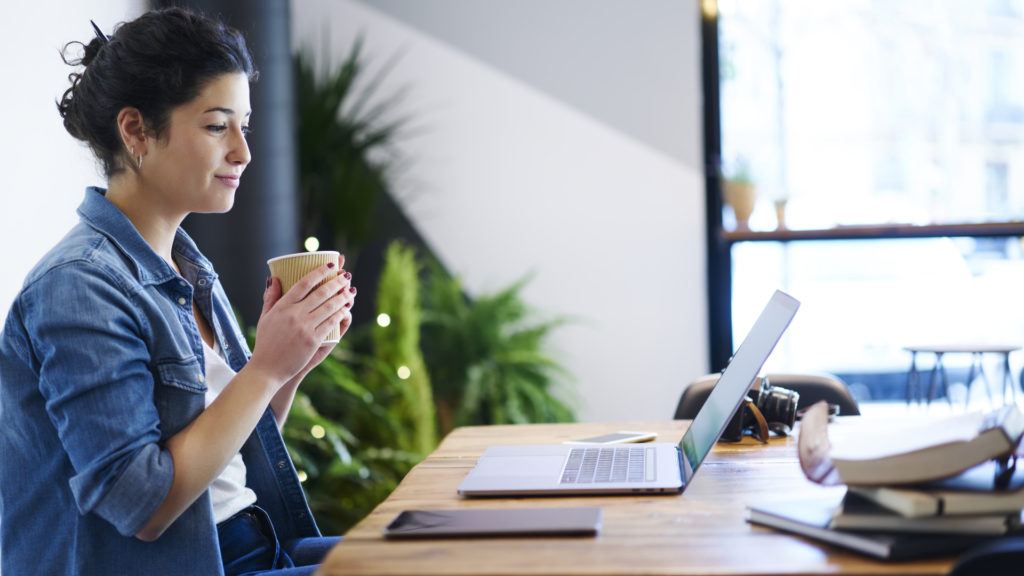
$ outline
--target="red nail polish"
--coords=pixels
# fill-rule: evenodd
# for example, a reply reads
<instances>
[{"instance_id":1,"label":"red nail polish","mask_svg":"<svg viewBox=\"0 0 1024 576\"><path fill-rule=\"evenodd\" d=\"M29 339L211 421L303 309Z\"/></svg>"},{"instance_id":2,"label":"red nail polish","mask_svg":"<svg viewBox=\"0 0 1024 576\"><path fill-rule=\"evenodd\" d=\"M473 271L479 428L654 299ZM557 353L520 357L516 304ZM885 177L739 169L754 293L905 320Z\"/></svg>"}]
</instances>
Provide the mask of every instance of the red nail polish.
<instances>
[{"instance_id":1,"label":"red nail polish","mask_svg":"<svg viewBox=\"0 0 1024 576\"><path fill-rule=\"evenodd\" d=\"M352 274L349 272L344 272L344 276L345 278L350 280L352 278Z\"/></svg>"},{"instance_id":2,"label":"red nail polish","mask_svg":"<svg viewBox=\"0 0 1024 576\"><path fill-rule=\"evenodd\" d=\"M352 302L347 302L344 304L344 308L351 308L352 306Z\"/></svg>"},{"instance_id":3,"label":"red nail polish","mask_svg":"<svg viewBox=\"0 0 1024 576\"><path fill-rule=\"evenodd\" d=\"M334 262L330 262L327 264L328 268L329 268L333 269L336 265Z\"/></svg>"},{"instance_id":4,"label":"red nail polish","mask_svg":"<svg viewBox=\"0 0 1024 576\"><path fill-rule=\"evenodd\" d=\"M268 289L271 287L272 283L272 277L267 277L266 284L266 288Z\"/></svg>"},{"instance_id":5,"label":"red nail polish","mask_svg":"<svg viewBox=\"0 0 1024 576\"><path fill-rule=\"evenodd\" d=\"M357 290L355 286L350 286L349 288L349 292L353 294L356 294Z\"/></svg>"}]
</instances>

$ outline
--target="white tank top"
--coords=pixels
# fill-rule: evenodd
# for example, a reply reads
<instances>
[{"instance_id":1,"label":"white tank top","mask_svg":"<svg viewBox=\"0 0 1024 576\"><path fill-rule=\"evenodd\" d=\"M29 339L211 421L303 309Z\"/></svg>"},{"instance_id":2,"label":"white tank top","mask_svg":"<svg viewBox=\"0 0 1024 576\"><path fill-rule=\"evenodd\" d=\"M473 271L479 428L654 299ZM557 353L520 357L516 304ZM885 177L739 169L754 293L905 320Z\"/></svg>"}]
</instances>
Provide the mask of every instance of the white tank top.
<instances>
[{"instance_id":1,"label":"white tank top","mask_svg":"<svg viewBox=\"0 0 1024 576\"><path fill-rule=\"evenodd\" d=\"M210 486L210 492L215 522L219 523L256 502L256 494L246 486L246 468L242 457L239 453L234 455L226 467ZM206 383L208 388L205 398L205 405L208 407L236 374L225 361L218 344L216 350L209 347L204 340L204 350L206 366Z\"/></svg>"}]
</instances>

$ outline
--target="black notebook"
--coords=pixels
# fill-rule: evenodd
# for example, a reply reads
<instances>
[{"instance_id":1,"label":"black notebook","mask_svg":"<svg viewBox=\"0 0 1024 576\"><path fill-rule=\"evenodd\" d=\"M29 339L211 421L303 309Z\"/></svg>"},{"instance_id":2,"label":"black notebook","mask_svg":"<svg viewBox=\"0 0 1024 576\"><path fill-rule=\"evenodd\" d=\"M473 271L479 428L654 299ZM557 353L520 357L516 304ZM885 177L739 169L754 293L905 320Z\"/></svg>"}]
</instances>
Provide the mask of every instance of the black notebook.
<instances>
[{"instance_id":1,"label":"black notebook","mask_svg":"<svg viewBox=\"0 0 1024 576\"><path fill-rule=\"evenodd\" d=\"M792 533L885 560L905 560L931 557L954 556L975 545L995 537L982 535L897 533L852 531L828 528L842 497L820 499L776 502L750 507L748 511L748 521L755 524L762 525Z\"/></svg>"}]
</instances>

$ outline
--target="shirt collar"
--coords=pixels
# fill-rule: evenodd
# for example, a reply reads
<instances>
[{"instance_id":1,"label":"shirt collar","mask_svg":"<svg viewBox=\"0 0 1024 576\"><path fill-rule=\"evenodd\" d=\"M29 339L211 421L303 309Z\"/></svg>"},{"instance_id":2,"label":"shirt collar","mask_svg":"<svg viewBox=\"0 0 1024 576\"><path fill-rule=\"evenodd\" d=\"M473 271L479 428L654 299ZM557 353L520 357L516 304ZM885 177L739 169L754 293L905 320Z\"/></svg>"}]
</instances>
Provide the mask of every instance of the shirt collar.
<instances>
[{"instance_id":1,"label":"shirt collar","mask_svg":"<svg viewBox=\"0 0 1024 576\"><path fill-rule=\"evenodd\" d=\"M142 237L129 219L105 197L106 189L98 187L88 187L83 201L78 209L78 213L85 222L108 238L128 257L135 269L139 281L145 284L159 284L180 278L174 269L161 257L152 248ZM185 278L193 284L198 276L215 277L211 263L198 249L194 242L182 228L177 230L172 250Z\"/></svg>"}]
</instances>

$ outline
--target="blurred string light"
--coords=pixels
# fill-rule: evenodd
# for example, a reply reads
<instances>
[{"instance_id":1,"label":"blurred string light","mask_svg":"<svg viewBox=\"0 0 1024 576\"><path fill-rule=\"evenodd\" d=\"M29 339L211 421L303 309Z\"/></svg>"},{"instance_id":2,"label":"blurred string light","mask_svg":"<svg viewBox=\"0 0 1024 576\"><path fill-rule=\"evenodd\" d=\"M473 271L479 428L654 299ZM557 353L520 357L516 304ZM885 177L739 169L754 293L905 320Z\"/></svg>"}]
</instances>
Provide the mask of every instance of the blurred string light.
<instances>
[{"instance_id":1,"label":"blurred string light","mask_svg":"<svg viewBox=\"0 0 1024 576\"><path fill-rule=\"evenodd\" d=\"M411 371L408 367L403 365L403 366L398 367L397 372L398 377L403 380L408 379L411 375Z\"/></svg>"},{"instance_id":2,"label":"blurred string light","mask_svg":"<svg viewBox=\"0 0 1024 576\"><path fill-rule=\"evenodd\" d=\"M378 325L382 327L387 327L391 324L391 319L389 315L385 313L378 314L377 321Z\"/></svg>"},{"instance_id":3,"label":"blurred string light","mask_svg":"<svg viewBox=\"0 0 1024 576\"><path fill-rule=\"evenodd\" d=\"M710 19L714 18L718 15L719 7L719 2L716 0L702 0L701 6L704 17ZM727 5L724 8L726 12L732 5L726 0L722 3Z\"/></svg>"},{"instance_id":4,"label":"blurred string light","mask_svg":"<svg viewBox=\"0 0 1024 576\"><path fill-rule=\"evenodd\" d=\"M322 439L326 434L326 432L322 425L316 424L311 427L310 433L314 438L318 439Z\"/></svg>"},{"instance_id":5,"label":"blurred string light","mask_svg":"<svg viewBox=\"0 0 1024 576\"><path fill-rule=\"evenodd\" d=\"M307 252L315 252L319 250L320 244L319 239L313 236L307 237L304 242L304 247Z\"/></svg>"},{"instance_id":6,"label":"blurred string light","mask_svg":"<svg viewBox=\"0 0 1024 576\"><path fill-rule=\"evenodd\" d=\"M300 481L300 483L304 483L307 479L308 477L307 473L303 470L298 470L297 473L298 478Z\"/></svg>"}]
</instances>

